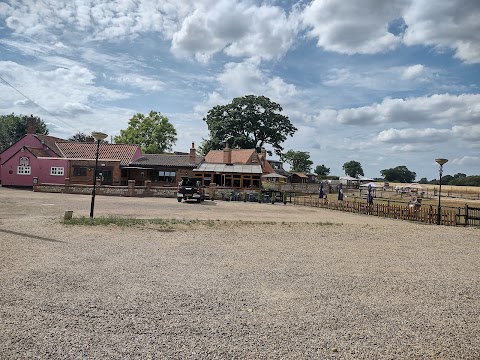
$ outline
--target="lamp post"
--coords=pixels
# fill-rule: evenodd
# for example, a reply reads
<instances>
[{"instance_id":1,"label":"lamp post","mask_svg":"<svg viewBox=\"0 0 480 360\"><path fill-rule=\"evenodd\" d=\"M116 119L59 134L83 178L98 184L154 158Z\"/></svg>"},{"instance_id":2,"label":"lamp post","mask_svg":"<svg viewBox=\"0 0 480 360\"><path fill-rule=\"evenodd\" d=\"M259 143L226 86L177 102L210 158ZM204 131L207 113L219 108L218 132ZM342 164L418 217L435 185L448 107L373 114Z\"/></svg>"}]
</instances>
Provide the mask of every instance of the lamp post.
<instances>
[{"instance_id":1,"label":"lamp post","mask_svg":"<svg viewBox=\"0 0 480 360\"><path fill-rule=\"evenodd\" d=\"M99 153L99 149L100 141L106 138L108 135L104 133L98 132L92 132L92 137L97 141L96 156L95 166L94 170L93 179L93 186L91 203L90 212L90 218L93 218L94 212L95 195L96 191L96 179L98 164Z\"/></svg>"},{"instance_id":2,"label":"lamp post","mask_svg":"<svg viewBox=\"0 0 480 360\"><path fill-rule=\"evenodd\" d=\"M439 172L440 177L439 184L439 196L438 203L437 216L437 220L436 224L439 225L440 225L441 215L441 191L442 179L443 169L443 165L449 161L447 159L440 158L434 160L440 165Z\"/></svg>"}]
</instances>

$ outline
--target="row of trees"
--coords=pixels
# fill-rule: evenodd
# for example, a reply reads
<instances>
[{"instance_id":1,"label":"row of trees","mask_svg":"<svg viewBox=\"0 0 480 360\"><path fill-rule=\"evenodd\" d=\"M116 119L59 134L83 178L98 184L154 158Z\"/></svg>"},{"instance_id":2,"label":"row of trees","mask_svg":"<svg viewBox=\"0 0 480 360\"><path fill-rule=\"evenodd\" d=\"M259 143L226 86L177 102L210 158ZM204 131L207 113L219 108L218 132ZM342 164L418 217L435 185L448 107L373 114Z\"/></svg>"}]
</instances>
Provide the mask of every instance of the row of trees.
<instances>
[{"instance_id":1,"label":"row of trees","mask_svg":"<svg viewBox=\"0 0 480 360\"><path fill-rule=\"evenodd\" d=\"M297 172L311 172L313 164L309 152L290 150L284 152L282 144L289 136L293 136L297 129L291 123L287 116L280 114L283 110L280 105L263 96L248 95L243 97L234 98L230 104L216 106L209 110L204 120L209 130L209 138L203 140L198 150L204 155L211 150L222 150L227 142L231 148L252 148L270 145L283 162L289 164L292 171ZM115 143L133 143L141 145L143 153L163 153L171 150L177 140L177 133L175 128L161 112L152 111L147 115L139 113L130 118L127 129L120 131L120 135L114 137ZM0 151L17 141L26 133L27 117L12 114L0 116ZM380 171L381 175L385 181L408 183L415 181L416 173L411 171L404 165ZM467 176L463 174L457 174L453 176L447 175L442 178L442 184L463 185L480 185L479 176ZM352 160L343 164L342 168L346 175L357 178L364 175L363 168L358 161ZM323 164L315 166L314 173L320 178L326 178L330 173L330 169ZM37 118L36 127L36 133L48 134L48 128L42 120ZM86 141L87 135L79 132L68 139L75 141ZM428 179L424 178L419 181L428 184ZM439 182L433 179L430 183Z\"/></svg>"}]
</instances>

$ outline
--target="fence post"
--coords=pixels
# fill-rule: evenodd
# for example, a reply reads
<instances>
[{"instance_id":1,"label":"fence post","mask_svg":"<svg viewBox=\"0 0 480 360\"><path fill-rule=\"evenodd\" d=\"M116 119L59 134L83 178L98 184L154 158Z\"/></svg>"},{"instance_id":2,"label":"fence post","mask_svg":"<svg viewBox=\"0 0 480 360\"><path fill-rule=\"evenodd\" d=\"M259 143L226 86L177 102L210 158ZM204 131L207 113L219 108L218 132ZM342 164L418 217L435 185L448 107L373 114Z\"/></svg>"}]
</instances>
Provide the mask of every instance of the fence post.
<instances>
[{"instance_id":1,"label":"fence post","mask_svg":"<svg viewBox=\"0 0 480 360\"><path fill-rule=\"evenodd\" d=\"M468 204L465 204L465 226L468 226Z\"/></svg>"}]
</instances>

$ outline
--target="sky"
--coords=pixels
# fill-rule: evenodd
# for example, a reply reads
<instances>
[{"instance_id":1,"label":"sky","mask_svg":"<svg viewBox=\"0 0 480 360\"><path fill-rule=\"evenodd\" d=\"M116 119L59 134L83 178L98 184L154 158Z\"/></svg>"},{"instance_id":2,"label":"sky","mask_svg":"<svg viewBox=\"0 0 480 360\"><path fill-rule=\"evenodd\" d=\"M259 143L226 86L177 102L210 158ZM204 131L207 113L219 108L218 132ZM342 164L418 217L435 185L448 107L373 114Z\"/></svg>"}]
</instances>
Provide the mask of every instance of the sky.
<instances>
[{"instance_id":1,"label":"sky","mask_svg":"<svg viewBox=\"0 0 480 360\"><path fill-rule=\"evenodd\" d=\"M443 174L480 175L480 0L318 0L306 1L271 0L263 1L213 0L8 0L0 4L0 115L18 114L39 116L48 126L50 135L67 138L78 132L102 131L112 137L127 128L129 119L136 113L148 114L152 110L162 112L176 128L178 140L173 150L188 151L193 141L197 146L210 135L203 119L211 107L230 103L233 98L251 94L265 96L278 103L298 131L283 143L284 150L307 151L314 165L329 166L331 175L344 175L342 164L352 160L359 161L367 177L380 177L380 170L403 166L416 173L417 178L438 179L439 171L435 158L447 158Z\"/></svg>"}]
</instances>

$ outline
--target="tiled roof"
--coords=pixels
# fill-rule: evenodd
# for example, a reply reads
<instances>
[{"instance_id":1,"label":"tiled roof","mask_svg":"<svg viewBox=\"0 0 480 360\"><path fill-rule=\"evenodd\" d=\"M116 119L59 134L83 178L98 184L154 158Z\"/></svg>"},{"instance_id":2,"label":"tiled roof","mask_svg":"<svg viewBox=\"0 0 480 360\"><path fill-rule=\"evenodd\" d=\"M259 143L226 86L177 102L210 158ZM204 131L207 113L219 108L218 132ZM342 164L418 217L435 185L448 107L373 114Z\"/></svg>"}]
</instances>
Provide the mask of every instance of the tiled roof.
<instances>
[{"instance_id":1,"label":"tiled roof","mask_svg":"<svg viewBox=\"0 0 480 360\"><path fill-rule=\"evenodd\" d=\"M135 166L155 166L178 167L189 167L194 168L204 160L204 156L196 156L195 162L191 162L189 155L163 154L145 154L141 157L133 161L128 165Z\"/></svg>"},{"instance_id":2,"label":"tiled roof","mask_svg":"<svg viewBox=\"0 0 480 360\"><path fill-rule=\"evenodd\" d=\"M289 177L289 176L293 175L292 174L288 172L282 168L283 169L275 169L275 172L278 174Z\"/></svg>"},{"instance_id":3,"label":"tiled roof","mask_svg":"<svg viewBox=\"0 0 480 360\"><path fill-rule=\"evenodd\" d=\"M36 138L37 137L40 142L45 145L49 148L59 156L61 156L61 152L56 143L59 142L68 142L67 140L47 135L33 134Z\"/></svg>"},{"instance_id":4,"label":"tiled roof","mask_svg":"<svg viewBox=\"0 0 480 360\"><path fill-rule=\"evenodd\" d=\"M26 147L34 156L38 158L39 157L51 157L51 156L48 152L41 148L27 147Z\"/></svg>"},{"instance_id":5,"label":"tiled roof","mask_svg":"<svg viewBox=\"0 0 480 360\"><path fill-rule=\"evenodd\" d=\"M236 164L247 164L255 152L255 149L231 149L231 163ZM205 157L205 163L224 163L223 158L224 150L211 150Z\"/></svg>"},{"instance_id":6,"label":"tiled roof","mask_svg":"<svg viewBox=\"0 0 480 360\"><path fill-rule=\"evenodd\" d=\"M136 153L139 149L139 145L127 144L117 144L101 143L99 149L99 159L106 160L120 160L120 165L128 165L133 159ZM87 143L63 141L64 142L57 142L57 145L61 153L65 158L76 159L95 159L96 157L97 143Z\"/></svg>"},{"instance_id":7,"label":"tiled roof","mask_svg":"<svg viewBox=\"0 0 480 360\"><path fill-rule=\"evenodd\" d=\"M301 172L293 172L292 175L296 175L301 178L308 178L308 177L305 173Z\"/></svg>"},{"instance_id":8,"label":"tiled roof","mask_svg":"<svg viewBox=\"0 0 480 360\"><path fill-rule=\"evenodd\" d=\"M263 173L275 173L275 171L271 165L268 160L265 160L263 167Z\"/></svg>"}]
</instances>

